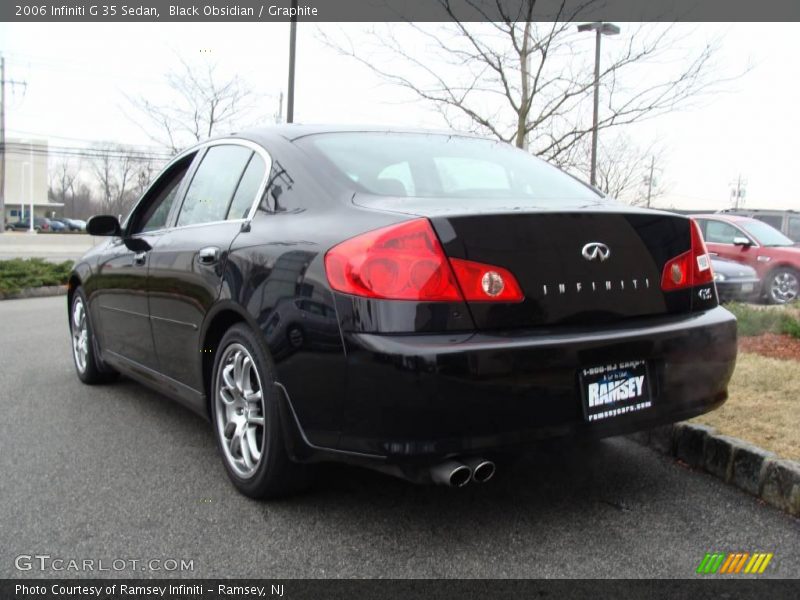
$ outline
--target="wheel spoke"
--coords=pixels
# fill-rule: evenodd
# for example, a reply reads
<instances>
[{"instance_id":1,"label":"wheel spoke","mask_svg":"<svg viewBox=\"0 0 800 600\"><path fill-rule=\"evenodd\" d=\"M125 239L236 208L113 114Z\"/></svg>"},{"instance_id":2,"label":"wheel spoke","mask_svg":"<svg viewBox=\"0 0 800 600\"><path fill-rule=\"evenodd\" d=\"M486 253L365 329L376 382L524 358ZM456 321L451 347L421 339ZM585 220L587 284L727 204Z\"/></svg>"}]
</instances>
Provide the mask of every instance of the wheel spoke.
<instances>
[{"instance_id":1,"label":"wheel spoke","mask_svg":"<svg viewBox=\"0 0 800 600\"><path fill-rule=\"evenodd\" d=\"M222 375L223 382L225 386L229 390L235 390L235 384L233 376L233 365L228 365L224 367Z\"/></svg>"},{"instance_id":2,"label":"wheel spoke","mask_svg":"<svg viewBox=\"0 0 800 600\"><path fill-rule=\"evenodd\" d=\"M253 457L251 453L251 449L250 442L247 435L250 431L243 430L240 439L240 448L241 456L245 464L248 469L252 469L254 466L254 462Z\"/></svg>"},{"instance_id":3,"label":"wheel spoke","mask_svg":"<svg viewBox=\"0 0 800 600\"><path fill-rule=\"evenodd\" d=\"M238 351L234 357L233 368L234 381L237 391L241 392L242 390L241 386L242 378L242 371L243 353Z\"/></svg>"},{"instance_id":4,"label":"wheel spoke","mask_svg":"<svg viewBox=\"0 0 800 600\"><path fill-rule=\"evenodd\" d=\"M225 405L232 405L234 402L234 398L231 390L224 388L219 390L220 397Z\"/></svg>"},{"instance_id":5,"label":"wheel spoke","mask_svg":"<svg viewBox=\"0 0 800 600\"><path fill-rule=\"evenodd\" d=\"M252 391L244 395L244 399L248 402L260 402L262 398L262 395L260 390L256 391Z\"/></svg>"},{"instance_id":6,"label":"wheel spoke","mask_svg":"<svg viewBox=\"0 0 800 600\"><path fill-rule=\"evenodd\" d=\"M263 427L265 424L265 420L263 416L249 415L247 419L247 423L250 424Z\"/></svg>"}]
</instances>

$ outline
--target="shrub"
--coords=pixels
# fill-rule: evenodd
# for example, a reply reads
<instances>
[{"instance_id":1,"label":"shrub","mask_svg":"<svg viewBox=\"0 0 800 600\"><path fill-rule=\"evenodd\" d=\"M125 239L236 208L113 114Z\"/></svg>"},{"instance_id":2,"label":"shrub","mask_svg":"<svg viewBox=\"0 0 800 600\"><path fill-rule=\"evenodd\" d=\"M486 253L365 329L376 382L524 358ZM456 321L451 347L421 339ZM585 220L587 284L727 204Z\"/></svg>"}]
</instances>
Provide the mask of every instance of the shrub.
<instances>
[{"instance_id":1,"label":"shrub","mask_svg":"<svg viewBox=\"0 0 800 600\"><path fill-rule=\"evenodd\" d=\"M751 305L738 303L732 303L725 306L738 318L738 334L744 337L760 335L766 333L788 334L800 340L800 322L787 307L769 307L757 308Z\"/></svg>"},{"instance_id":2,"label":"shrub","mask_svg":"<svg viewBox=\"0 0 800 600\"><path fill-rule=\"evenodd\" d=\"M7 294L17 292L25 288L66 284L73 264L70 260L60 263L53 263L37 258L30 259L13 259L0 261L0 294Z\"/></svg>"}]
</instances>

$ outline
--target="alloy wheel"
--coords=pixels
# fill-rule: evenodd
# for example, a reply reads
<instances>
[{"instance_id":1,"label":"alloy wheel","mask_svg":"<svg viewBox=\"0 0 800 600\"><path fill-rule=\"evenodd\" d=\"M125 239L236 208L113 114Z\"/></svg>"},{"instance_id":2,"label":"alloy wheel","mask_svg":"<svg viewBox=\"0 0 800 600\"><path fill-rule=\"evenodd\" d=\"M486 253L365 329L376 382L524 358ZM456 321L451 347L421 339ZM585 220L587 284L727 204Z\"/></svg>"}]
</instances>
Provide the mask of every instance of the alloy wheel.
<instances>
[{"instance_id":1,"label":"alloy wheel","mask_svg":"<svg viewBox=\"0 0 800 600\"><path fill-rule=\"evenodd\" d=\"M787 271L781 271L774 276L771 282L770 293L773 300L777 303L787 303L797 299L800 288L800 283L796 275Z\"/></svg>"},{"instance_id":2,"label":"alloy wheel","mask_svg":"<svg viewBox=\"0 0 800 600\"><path fill-rule=\"evenodd\" d=\"M216 424L226 462L239 477L246 479L251 477L255 474L263 455L265 432L265 415L262 382L251 353L241 344L232 342L225 350L218 367L215 399L216 405Z\"/></svg>"},{"instance_id":3,"label":"alloy wheel","mask_svg":"<svg viewBox=\"0 0 800 600\"><path fill-rule=\"evenodd\" d=\"M81 298L77 297L73 305L71 328L73 354L76 365L81 374L86 371L89 346L89 342L87 318L84 304Z\"/></svg>"}]
</instances>

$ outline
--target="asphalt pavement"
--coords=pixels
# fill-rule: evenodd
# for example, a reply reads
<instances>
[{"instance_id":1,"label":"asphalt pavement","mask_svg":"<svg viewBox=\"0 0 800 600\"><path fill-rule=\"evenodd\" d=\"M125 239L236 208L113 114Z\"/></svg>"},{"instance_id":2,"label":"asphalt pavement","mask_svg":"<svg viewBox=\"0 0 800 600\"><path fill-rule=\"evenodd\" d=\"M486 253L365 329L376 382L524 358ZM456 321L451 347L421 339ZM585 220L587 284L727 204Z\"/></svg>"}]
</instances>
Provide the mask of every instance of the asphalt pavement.
<instances>
[{"instance_id":1,"label":"asphalt pavement","mask_svg":"<svg viewBox=\"0 0 800 600\"><path fill-rule=\"evenodd\" d=\"M240 496L228 482L208 424L188 411L130 380L89 388L78 381L71 362L64 297L0 301L0 533L0 577L84 576L287 577L697 577L694 571L706 552L771 552L775 555L763 577L796 577L800 571L800 521L708 475L685 468L674 461L619 437L579 448L558 445L539 448L485 485L463 488L419 487L382 475L350 467L331 466L320 470L317 487L304 495L275 502L256 502ZM102 562L108 569L114 560L161 561L161 571L137 568L103 572L38 570L37 564L55 559ZM166 572L171 560L192 560L192 570ZM19 571L15 565L34 564L31 570ZM50 559L25 559L34 555L48 555Z\"/></svg>"}]
</instances>

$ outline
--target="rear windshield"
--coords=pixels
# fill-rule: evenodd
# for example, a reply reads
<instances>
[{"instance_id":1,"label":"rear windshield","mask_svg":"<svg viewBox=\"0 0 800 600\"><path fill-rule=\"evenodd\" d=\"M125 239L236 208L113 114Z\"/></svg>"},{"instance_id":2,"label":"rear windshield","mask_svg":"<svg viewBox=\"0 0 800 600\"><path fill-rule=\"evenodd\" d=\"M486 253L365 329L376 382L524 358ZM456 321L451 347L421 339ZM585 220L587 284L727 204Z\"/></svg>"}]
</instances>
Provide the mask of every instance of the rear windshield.
<instances>
[{"instance_id":1,"label":"rear windshield","mask_svg":"<svg viewBox=\"0 0 800 600\"><path fill-rule=\"evenodd\" d=\"M311 135L297 142L323 160L340 176L346 178L358 189L374 194L403 197L446 198L520 198L540 200L597 200L599 195L585 184L525 152L502 142L438 134L375 133L361 132L357 133L331 133Z\"/></svg>"}]
</instances>

